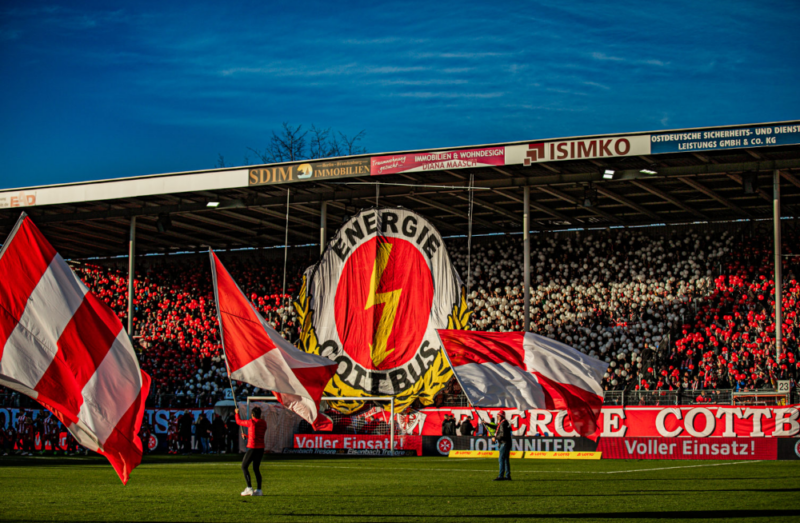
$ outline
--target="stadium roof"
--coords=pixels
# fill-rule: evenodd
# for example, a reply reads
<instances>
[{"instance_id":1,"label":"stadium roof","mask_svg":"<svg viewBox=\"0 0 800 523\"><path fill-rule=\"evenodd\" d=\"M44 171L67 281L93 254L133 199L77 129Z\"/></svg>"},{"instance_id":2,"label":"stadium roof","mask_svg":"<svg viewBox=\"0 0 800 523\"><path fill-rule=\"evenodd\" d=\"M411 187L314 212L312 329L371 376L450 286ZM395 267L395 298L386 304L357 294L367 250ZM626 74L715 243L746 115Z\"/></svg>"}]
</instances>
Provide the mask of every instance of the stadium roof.
<instances>
[{"instance_id":1,"label":"stadium roof","mask_svg":"<svg viewBox=\"0 0 800 523\"><path fill-rule=\"evenodd\" d=\"M470 177L474 175L473 234L522 232L523 186L531 187L531 230L638 226L656 224L771 219L773 172L780 170L783 214L797 216L796 206L800 204L800 121L536 140L498 144L367 155L24 188L0 191L0 238L7 235L24 209L66 258L127 255L130 218L137 217L137 254L201 250L280 246L284 244L287 189L290 193L289 245L319 243L322 202L327 202L327 227L332 230L357 209L376 205L409 207L432 220L445 236L467 234Z\"/></svg>"}]
</instances>

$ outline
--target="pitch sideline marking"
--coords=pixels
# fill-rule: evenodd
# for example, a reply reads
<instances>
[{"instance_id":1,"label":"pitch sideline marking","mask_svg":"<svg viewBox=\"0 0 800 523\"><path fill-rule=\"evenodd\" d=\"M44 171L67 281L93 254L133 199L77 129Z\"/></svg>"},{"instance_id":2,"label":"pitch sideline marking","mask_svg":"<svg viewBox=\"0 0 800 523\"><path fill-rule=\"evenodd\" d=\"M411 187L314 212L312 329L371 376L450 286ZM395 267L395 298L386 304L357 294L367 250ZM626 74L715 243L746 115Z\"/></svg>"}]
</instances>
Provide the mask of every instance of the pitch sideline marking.
<instances>
[{"instance_id":1,"label":"pitch sideline marking","mask_svg":"<svg viewBox=\"0 0 800 523\"><path fill-rule=\"evenodd\" d=\"M753 463L757 463L764 460L748 460L738 462L705 464L669 467L665 467L611 471L565 471L543 470L518 470L514 473L538 473L591 474L605 474L628 473L656 471L679 469L698 468ZM424 471L469 471L484 472L493 471L496 469L467 469L445 468L406 468L400 467L393 470ZM361 467L334 466L312 465L303 465L275 464L271 466L314 468L358 469L364 469Z\"/></svg>"},{"instance_id":2,"label":"pitch sideline marking","mask_svg":"<svg viewBox=\"0 0 800 523\"><path fill-rule=\"evenodd\" d=\"M651 471L694 468L701 467L709 467L741 464L761 462L765 460L748 460L744 461L725 463L719 463L705 464L693 465L670 467L666 467L643 469L601 472L605 474L625 473L632 472Z\"/></svg>"},{"instance_id":3,"label":"pitch sideline marking","mask_svg":"<svg viewBox=\"0 0 800 523\"><path fill-rule=\"evenodd\" d=\"M716 463L667 467L663 467L610 471L576 471L554 470L516 470L514 474L525 473L581 474L608 474L629 473L683 469L711 467L763 462L765 460L749 460L725 463ZM162 463L142 464L143 467L152 468L184 466L239 466L238 462L212 463L194 462L192 463ZM354 469L363 470L363 467L316 465L272 463L266 466L272 467L340 469ZM424 468L396 467L392 470L403 471L455 471L478 472L492 472L496 469L471 469L449 468Z\"/></svg>"}]
</instances>

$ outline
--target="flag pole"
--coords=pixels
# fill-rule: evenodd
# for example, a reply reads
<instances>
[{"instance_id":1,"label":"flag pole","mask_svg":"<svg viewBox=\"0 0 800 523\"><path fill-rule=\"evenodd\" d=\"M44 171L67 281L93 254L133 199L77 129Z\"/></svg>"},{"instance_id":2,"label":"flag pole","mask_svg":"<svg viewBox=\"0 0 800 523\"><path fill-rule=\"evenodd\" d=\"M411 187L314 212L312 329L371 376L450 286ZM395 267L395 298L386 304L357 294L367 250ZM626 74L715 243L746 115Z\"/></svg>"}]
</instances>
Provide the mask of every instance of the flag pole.
<instances>
[{"instance_id":1,"label":"flag pole","mask_svg":"<svg viewBox=\"0 0 800 523\"><path fill-rule=\"evenodd\" d=\"M286 212L285 233L284 252L283 281L281 299L281 308L285 309L286 277L287 273L288 253L288 233L289 221L290 199L290 189L287 189ZM279 334L283 337L284 317L287 314L285 310L281 314L281 325Z\"/></svg>"},{"instance_id":2,"label":"flag pole","mask_svg":"<svg viewBox=\"0 0 800 523\"><path fill-rule=\"evenodd\" d=\"M219 305L218 287L217 280L216 266L214 258L214 250L209 246L209 251L215 300L215 303L217 311L219 332L223 355L225 361L226 373L229 380L229 384L236 410L238 410L238 404L236 399L235 390L232 381L227 356L225 351L225 347L222 323L221 313ZM244 437L244 432L240 425L239 430L240 434Z\"/></svg>"}]
</instances>

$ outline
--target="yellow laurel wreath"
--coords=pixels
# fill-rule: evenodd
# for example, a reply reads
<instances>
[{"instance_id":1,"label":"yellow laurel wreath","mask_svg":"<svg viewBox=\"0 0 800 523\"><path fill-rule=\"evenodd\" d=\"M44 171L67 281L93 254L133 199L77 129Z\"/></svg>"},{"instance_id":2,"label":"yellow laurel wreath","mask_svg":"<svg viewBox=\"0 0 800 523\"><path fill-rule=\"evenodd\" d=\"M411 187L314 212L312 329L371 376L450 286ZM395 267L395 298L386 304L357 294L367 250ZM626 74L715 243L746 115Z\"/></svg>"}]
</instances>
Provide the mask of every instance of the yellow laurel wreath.
<instances>
[{"instance_id":1,"label":"yellow laurel wreath","mask_svg":"<svg viewBox=\"0 0 800 523\"><path fill-rule=\"evenodd\" d=\"M395 412L403 412L418 398L423 405L431 405L438 393L452 377L453 372L441 347L432 364L421 378L410 387L395 396ZM298 299L293 303L301 326L300 338L298 342L300 350L320 356L320 347L312 320L313 312L310 307L310 299L308 295L306 275L304 275ZM469 321L472 314L468 307L466 299L466 288L462 286L459 301L453 307L452 313L448 317L448 329L470 330ZM323 399L327 396L368 396L366 392L349 386L336 373L325 389ZM363 401L328 401L331 407L344 414L355 412L363 406ZM384 408L389 409L388 403Z\"/></svg>"}]
</instances>

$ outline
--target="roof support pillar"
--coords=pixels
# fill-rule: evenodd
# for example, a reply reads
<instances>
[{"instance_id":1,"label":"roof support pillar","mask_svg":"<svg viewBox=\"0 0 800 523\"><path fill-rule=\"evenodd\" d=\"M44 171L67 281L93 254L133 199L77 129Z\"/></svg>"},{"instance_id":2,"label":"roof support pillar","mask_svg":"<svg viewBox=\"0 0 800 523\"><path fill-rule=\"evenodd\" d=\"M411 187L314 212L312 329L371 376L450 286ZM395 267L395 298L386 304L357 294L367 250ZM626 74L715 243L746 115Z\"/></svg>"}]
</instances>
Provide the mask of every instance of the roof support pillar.
<instances>
[{"instance_id":1,"label":"roof support pillar","mask_svg":"<svg viewBox=\"0 0 800 523\"><path fill-rule=\"evenodd\" d=\"M531 299L530 292L530 203L530 186L525 185L524 190L523 214L524 266L524 320L523 331L526 332L530 329L530 303Z\"/></svg>"},{"instance_id":2,"label":"roof support pillar","mask_svg":"<svg viewBox=\"0 0 800 523\"><path fill-rule=\"evenodd\" d=\"M134 293L135 263L136 241L136 216L130 218L129 242L128 287L127 329L128 336L133 336L133 305Z\"/></svg>"},{"instance_id":3,"label":"roof support pillar","mask_svg":"<svg viewBox=\"0 0 800 523\"><path fill-rule=\"evenodd\" d=\"M773 198L774 228L774 254L775 264L774 271L775 293L776 356L775 361L777 366L779 364L782 345L782 252L780 194L780 171L775 170L773 174L774 182Z\"/></svg>"},{"instance_id":4,"label":"roof support pillar","mask_svg":"<svg viewBox=\"0 0 800 523\"><path fill-rule=\"evenodd\" d=\"M326 246L327 240L327 201L321 202L320 225L320 256L322 256L324 252Z\"/></svg>"}]
</instances>

